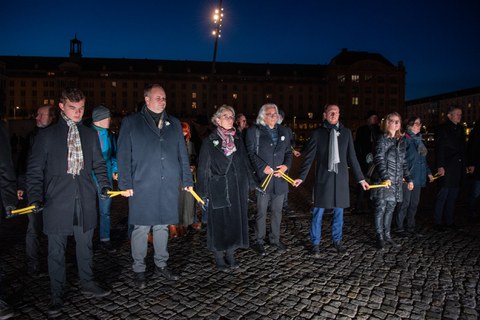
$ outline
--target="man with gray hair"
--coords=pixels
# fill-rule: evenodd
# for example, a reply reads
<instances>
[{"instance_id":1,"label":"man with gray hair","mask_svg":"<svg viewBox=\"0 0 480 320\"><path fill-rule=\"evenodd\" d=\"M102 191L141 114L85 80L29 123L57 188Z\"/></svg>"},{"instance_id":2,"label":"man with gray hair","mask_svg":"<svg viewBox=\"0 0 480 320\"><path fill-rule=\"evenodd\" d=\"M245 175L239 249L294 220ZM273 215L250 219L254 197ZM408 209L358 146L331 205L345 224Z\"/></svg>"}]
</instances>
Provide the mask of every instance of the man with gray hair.
<instances>
[{"instance_id":1,"label":"man with gray hair","mask_svg":"<svg viewBox=\"0 0 480 320\"><path fill-rule=\"evenodd\" d=\"M261 256L265 256L266 252L264 246L264 238L266 234L266 223L267 207L271 202L271 226L269 235L270 245L274 246L281 252L286 251L286 245L280 241L280 228L282 216L282 209L284 198L288 191L288 182L281 177L291 167L292 157L292 152L290 139L290 135L287 128L278 124L279 111L277 105L269 103L262 106L257 117L256 124L249 128L246 135L246 144L248 154L256 175L259 181L270 181L262 186L261 190L256 190L257 202L257 212L255 228L255 234L256 242L252 248Z\"/></svg>"}]
</instances>

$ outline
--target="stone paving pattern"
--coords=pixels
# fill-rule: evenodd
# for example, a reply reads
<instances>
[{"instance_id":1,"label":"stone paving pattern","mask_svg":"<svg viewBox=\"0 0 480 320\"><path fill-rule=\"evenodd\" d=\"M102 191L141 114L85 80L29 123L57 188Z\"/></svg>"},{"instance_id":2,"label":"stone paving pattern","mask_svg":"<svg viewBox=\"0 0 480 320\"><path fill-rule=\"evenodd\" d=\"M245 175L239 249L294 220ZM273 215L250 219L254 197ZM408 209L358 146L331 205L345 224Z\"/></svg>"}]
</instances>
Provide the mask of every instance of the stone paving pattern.
<instances>
[{"instance_id":1,"label":"stone paving pattern","mask_svg":"<svg viewBox=\"0 0 480 320\"><path fill-rule=\"evenodd\" d=\"M73 237L69 242L67 254L67 284L63 314L56 319L474 319L480 318L480 246L478 221L467 221L461 214L465 198L459 202L458 218L460 229L440 232L432 228L434 186L425 190L418 214L424 236L397 239L402 246L398 249L388 247L382 252L374 248L373 214L357 215L345 212L344 237L345 255L338 255L331 244L331 214L324 217L320 258L313 258L309 253L309 231L311 183L307 180L304 186L290 191L290 206L296 210L296 217L283 217L282 238L290 250L282 254L267 245L267 255L261 259L250 249L238 251L239 269L225 273L216 271L212 255L206 248L206 230L190 232L187 236L171 240L169 244L169 267L182 277L178 282L169 282L153 274L153 260L151 247L147 260L147 287L142 290L136 289L133 283L129 242L126 233L128 209L126 199L114 197L112 212L112 237L118 252L112 254L95 249L94 268L98 280L112 288L112 295L102 299L87 299L80 293L76 268ZM26 274L24 235L27 218L20 217L2 222L0 240L4 291L7 300L16 311L16 319L46 319L49 300L49 283L47 274L34 278ZM42 238L43 271L46 272L46 237ZM252 215L256 209L252 202L250 210ZM253 237L253 218L249 223Z\"/></svg>"}]
</instances>

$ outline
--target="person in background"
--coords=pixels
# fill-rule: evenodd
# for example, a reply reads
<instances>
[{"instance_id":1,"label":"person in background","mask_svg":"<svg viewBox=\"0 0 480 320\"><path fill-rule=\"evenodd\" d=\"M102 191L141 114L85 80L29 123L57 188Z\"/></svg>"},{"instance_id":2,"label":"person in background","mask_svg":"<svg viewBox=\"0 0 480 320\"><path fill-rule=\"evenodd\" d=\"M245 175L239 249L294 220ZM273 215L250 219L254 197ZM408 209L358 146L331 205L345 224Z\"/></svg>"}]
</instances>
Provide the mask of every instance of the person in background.
<instances>
[{"instance_id":1,"label":"person in background","mask_svg":"<svg viewBox=\"0 0 480 320\"><path fill-rule=\"evenodd\" d=\"M480 118L475 123L473 129L470 133L469 138L467 152L467 169L468 173L472 175L471 188L471 192L469 201L468 208L469 217L473 220L477 219L479 215L478 209L478 205L480 198Z\"/></svg>"},{"instance_id":2,"label":"person in background","mask_svg":"<svg viewBox=\"0 0 480 320\"><path fill-rule=\"evenodd\" d=\"M435 133L435 157L438 174L443 177L437 180L439 188L435 202L435 210L434 221L436 230L443 231L445 227L455 229L454 218L455 204L459 193L460 187L465 179L466 167L465 159L466 147L466 141L464 129L461 123L462 111L458 106L453 106L448 109L447 118L444 124L439 125Z\"/></svg>"},{"instance_id":3,"label":"person in background","mask_svg":"<svg viewBox=\"0 0 480 320\"><path fill-rule=\"evenodd\" d=\"M106 164L108 178L111 186L113 186L113 180L117 180L116 140L115 136L109 130L111 122L111 113L109 109L103 105L99 105L92 110L92 127L96 131L99 141L103 158ZM97 187L98 198L100 218L100 227L99 231L100 241L100 248L105 251L112 253L116 251L111 242L110 233L111 226L110 219L111 204L112 200L110 197L102 197L101 192L101 188L93 171L93 177Z\"/></svg>"},{"instance_id":4,"label":"person in background","mask_svg":"<svg viewBox=\"0 0 480 320\"><path fill-rule=\"evenodd\" d=\"M96 187L91 176L94 171L102 190L101 195L107 198L107 193L111 189L104 160L102 156L97 136L94 130L83 125L82 120L85 107L85 94L77 88L65 88L61 94L59 104L61 115L58 122L40 131L33 145L27 168L27 191L29 203L34 206L34 214L43 208L44 233L48 235L48 269L50 278L51 300L48 311L49 316L56 316L60 314L63 307L63 291L66 280L65 252L69 235L74 235L78 270L82 293L88 297L104 297L110 294L111 290L104 288L95 282L92 267L92 239L98 216L96 205Z\"/></svg>"},{"instance_id":5,"label":"person in background","mask_svg":"<svg viewBox=\"0 0 480 320\"><path fill-rule=\"evenodd\" d=\"M316 161L314 193L314 205L310 233L312 245L311 253L314 257L318 257L320 253L321 231L323 215L326 209L333 209L332 235L334 247L339 255L347 252L342 243L343 233L343 218L344 208L350 207L349 191L349 176L348 167L350 166L357 181L365 190L369 184L365 181L355 154L352 135L350 129L346 128L339 120L340 116L340 107L335 104L329 104L325 106L323 115L324 119L322 126L314 131L310 139L305 146L303 152L304 158L294 186L298 187L305 179L313 162Z\"/></svg>"},{"instance_id":6,"label":"person in background","mask_svg":"<svg viewBox=\"0 0 480 320\"><path fill-rule=\"evenodd\" d=\"M269 103L262 106L258 114L256 124L248 129L246 137L246 142L247 150L251 164L257 176L258 181L265 181L268 175L273 175L270 181L265 188L264 192L256 190L257 202L257 212L255 228L255 242L253 249L262 257L266 255L264 244L264 238L266 234L266 229L267 209L270 203L271 211L269 241L279 252L285 252L287 249L286 245L280 240L280 227L282 219L282 211L283 201L288 191L288 182L282 178L282 173L286 174L292 163L292 153L289 134L287 128L278 124L278 107L274 104Z\"/></svg>"},{"instance_id":7,"label":"person in background","mask_svg":"<svg viewBox=\"0 0 480 320\"><path fill-rule=\"evenodd\" d=\"M398 113L394 112L387 115L382 127L383 133L378 137L374 153L375 177L371 179L373 184L385 183L386 187L373 189L371 192L371 197L374 202L375 214L376 245L378 249L383 250L385 242L397 248L401 246L391 238L391 224L395 208L399 202L402 202L403 196L402 188L403 180L405 179L409 191L413 190L414 186L408 169L408 165L405 157L406 153L404 136L401 131L401 118Z\"/></svg>"},{"instance_id":8,"label":"person in background","mask_svg":"<svg viewBox=\"0 0 480 320\"><path fill-rule=\"evenodd\" d=\"M428 166L426 158L428 151L422 140L421 128L422 124L420 118L416 116L412 116L407 120L406 125L405 139L406 149L406 161L415 189L409 190L407 184L402 184L403 200L400 205L400 208L396 217L396 231L400 236L413 235L418 233L416 229L415 217L420 199L421 192L421 188L425 187L428 178L431 183L434 179ZM406 221L406 229L404 225Z\"/></svg>"},{"instance_id":9,"label":"person in background","mask_svg":"<svg viewBox=\"0 0 480 320\"><path fill-rule=\"evenodd\" d=\"M238 132L241 136L244 141L245 141L245 138L248 127L248 125L246 117L243 113L239 113L236 115L235 122L235 126Z\"/></svg>"},{"instance_id":10,"label":"person in background","mask_svg":"<svg viewBox=\"0 0 480 320\"><path fill-rule=\"evenodd\" d=\"M380 134L379 119L378 114L372 110L367 112L367 123L359 128L356 133L354 145L357 158L363 173L366 178L371 178L367 176L370 166L373 162L373 154L375 146L375 141ZM355 205L352 211L355 214L361 214L369 211L369 206L368 204L370 191L364 190L359 184L356 189L356 196Z\"/></svg>"},{"instance_id":11,"label":"person in background","mask_svg":"<svg viewBox=\"0 0 480 320\"><path fill-rule=\"evenodd\" d=\"M242 248L248 248L249 244L247 215L249 186L252 182L247 155L244 144L233 127L234 111L232 107L224 105L216 110L211 120L216 128L203 142L200 151L198 173L197 188L200 198L209 199L207 207L207 246L214 254L216 266L219 271L224 271L228 268L238 268L239 264L235 257L235 250Z\"/></svg>"},{"instance_id":12,"label":"person in background","mask_svg":"<svg viewBox=\"0 0 480 320\"><path fill-rule=\"evenodd\" d=\"M179 223L177 227L174 225L169 225L170 237L182 236L186 235L188 226L191 226L198 230L201 226L201 221L199 226L196 222L194 225L195 213L195 200L193 196L189 193L185 192L181 192L179 199ZM192 176L196 177L196 156L195 147L191 139L191 134L190 125L186 122L182 122L182 131L185 141L190 163L190 169Z\"/></svg>"},{"instance_id":13,"label":"person in background","mask_svg":"<svg viewBox=\"0 0 480 320\"><path fill-rule=\"evenodd\" d=\"M31 152L32 147L37 136L40 131L50 126L56 120L55 109L53 106L46 105L38 108L36 118L36 126L27 136L25 146L23 146L19 159L17 195L19 200L27 200L27 196L26 175L28 158ZM43 217L41 213L32 213L27 215L28 217L28 224L25 238L27 262L27 272L32 276L38 276L40 273L39 262L39 253L40 237L42 232L43 222Z\"/></svg>"},{"instance_id":14,"label":"person in background","mask_svg":"<svg viewBox=\"0 0 480 320\"><path fill-rule=\"evenodd\" d=\"M16 191L17 185L14 168L11 156L11 151L8 132L4 122L0 120L0 215L10 215L12 210L16 209L17 201ZM0 272L0 319L8 319L14 317L14 311L4 299L2 289L2 280L1 282L2 272ZM3 224L3 216L0 216L0 220Z\"/></svg>"},{"instance_id":15,"label":"person in background","mask_svg":"<svg viewBox=\"0 0 480 320\"><path fill-rule=\"evenodd\" d=\"M142 289L146 287L146 280L145 276L146 266L145 260L148 248L148 234L152 228L154 252L155 274L161 276L170 281L175 281L180 278L167 267L168 255L168 225L178 224L179 214L178 204L180 192L193 190L193 183L190 167L190 163L180 121L166 112L167 100L165 92L162 86L158 84L151 84L144 89L144 98L145 104L139 112L128 116L123 119L119 134L117 155L119 179L118 184L120 190L124 190L123 196L129 197L129 224L134 225L131 237L131 248L133 261L134 283L137 288Z\"/></svg>"}]
</instances>

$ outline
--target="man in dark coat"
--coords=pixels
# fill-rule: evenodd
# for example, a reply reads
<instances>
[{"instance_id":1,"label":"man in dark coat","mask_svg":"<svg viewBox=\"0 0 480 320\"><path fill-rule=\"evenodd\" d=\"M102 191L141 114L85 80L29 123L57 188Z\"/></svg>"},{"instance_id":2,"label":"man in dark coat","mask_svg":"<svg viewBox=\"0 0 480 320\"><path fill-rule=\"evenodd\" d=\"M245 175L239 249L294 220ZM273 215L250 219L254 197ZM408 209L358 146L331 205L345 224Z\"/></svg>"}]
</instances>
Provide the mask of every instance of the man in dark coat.
<instances>
[{"instance_id":1,"label":"man in dark coat","mask_svg":"<svg viewBox=\"0 0 480 320\"><path fill-rule=\"evenodd\" d=\"M22 149L19 159L18 180L18 187L17 191L18 199L21 200L27 198L26 189L26 174L28 158L31 152L33 144L38 133L45 128L49 127L55 121L55 110L54 106L46 105L47 106L42 106L37 109L36 124L35 128L27 135L26 142ZM36 277L39 273L39 249L40 241L39 241L43 224L43 218L41 213L28 214L28 224L25 238L27 262L27 272L31 275Z\"/></svg>"},{"instance_id":2,"label":"man in dark coat","mask_svg":"<svg viewBox=\"0 0 480 320\"><path fill-rule=\"evenodd\" d=\"M153 236L155 272L169 280L178 280L177 276L166 267L169 256L167 248L168 240L168 225L179 223L178 206L180 192L192 190L193 182L190 169L190 163L180 121L166 112L166 97L164 89L159 84L154 84L147 87L144 92L145 104L141 111L125 118L122 122L119 137L117 155L119 179L119 188L125 191L123 195L129 197L129 224L134 226L131 236L131 247L133 260L134 282L137 287L142 288L146 287L145 272L146 268L145 261L148 245L148 234L153 228Z\"/></svg>"},{"instance_id":3,"label":"man in dark coat","mask_svg":"<svg viewBox=\"0 0 480 320\"><path fill-rule=\"evenodd\" d=\"M260 110L257 118L256 125L250 127L247 132L246 139L247 152L259 182L264 181L269 174L274 174L263 192L257 191L257 212L255 230L255 234L256 242L253 247L261 257L266 254L264 246L264 239L266 232L266 218L268 205L271 203L271 228L269 236L270 244L276 247L280 251L286 251L286 245L280 241L280 228L282 216L282 209L284 198L288 191L288 183L282 177L280 171L284 173L291 167L292 157L292 153L289 133L286 127L279 125L278 116L279 116L278 107L274 104L264 104Z\"/></svg>"},{"instance_id":4,"label":"man in dark coat","mask_svg":"<svg viewBox=\"0 0 480 320\"><path fill-rule=\"evenodd\" d=\"M313 132L303 151L304 158L299 173L299 177L295 182L295 186L299 186L305 179L314 160L316 160L313 215L310 233L312 244L312 254L318 257L321 238L321 227L323 214L326 209L333 209L332 237L334 246L339 253L346 252L341 243L343 232L343 209L350 206L349 193L349 178L348 167L350 166L356 179L362 186L365 191L368 187L356 157L351 131L339 122L340 108L336 105L332 104L325 106L323 126Z\"/></svg>"},{"instance_id":5,"label":"man in dark coat","mask_svg":"<svg viewBox=\"0 0 480 320\"><path fill-rule=\"evenodd\" d=\"M8 215L14 209L17 203L16 190L16 183L14 167L12 162L10 145L8 132L3 121L0 121L0 216L0 220L3 220L4 210ZM0 274L0 319L7 319L13 317L14 312L10 306L3 300L1 280L1 271Z\"/></svg>"},{"instance_id":6,"label":"man in dark coat","mask_svg":"<svg viewBox=\"0 0 480 320\"><path fill-rule=\"evenodd\" d=\"M363 173L366 175L368 171L370 164L373 163L373 154L375 146L375 141L380 134L379 119L378 114L372 110L367 113L367 123L359 128L356 133L354 145L357 158ZM363 190L362 186L358 185L356 189L356 196L355 207L352 213L356 213L360 214L368 211L368 207L369 191Z\"/></svg>"},{"instance_id":7,"label":"man in dark coat","mask_svg":"<svg viewBox=\"0 0 480 320\"><path fill-rule=\"evenodd\" d=\"M105 165L95 131L83 125L82 121L85 105L85 94L77 88L67 88L61 92L59 106L62 114L57 123L39 132L34 142L27 169L27 193L30 204L35 206L34 215L43 207L44 232L48 237L48 265L52 298L48 311L50 316L55 316L59 314L63 306L63 288L66 280L65 251L68 236L73 234L75 238L78 272L82 288L81 292L87 296L100 297L107 296L111 291L102 287L95 282L92 270L92 238L97 221L96 194L96 187L92 177L93 170L102 188L103 196L107 196L107 192L110 188Z\"/></svg>"},{"instance_id":8,"label":"man in dark coat","mask_svg":"<svg viewBox=\"0 0 480 320\"><path fill-rule=\"evenodd\" d=\"M467 156L468 171L472 176L471 194L470 195L468 210L470 217L474 219L478 218L478 204L480 197L480 131L480 118L475 123L474 127L470 134L468 143Z\"/></svg>"},{"instance_id":9,"label":"man in dark coat","mask_svg":"<svg viewBox=\"0 0 480 320\"><path fill-rule=\"evenodd\" d=\"M466 143L464 128L461 124L462 111L459 107L453 106L449 108L447 115L448 119L445 123L439 125L435 134L435 153L436 165L439 175L443 176L439 181L439 190L436 197L435 210L435 228L442 231L445 223L447 227L455 228L454 221L454 217L455 203L459 193L460 187L465 177L466 167L465 159Z\"/></svg>"}]
</instances>

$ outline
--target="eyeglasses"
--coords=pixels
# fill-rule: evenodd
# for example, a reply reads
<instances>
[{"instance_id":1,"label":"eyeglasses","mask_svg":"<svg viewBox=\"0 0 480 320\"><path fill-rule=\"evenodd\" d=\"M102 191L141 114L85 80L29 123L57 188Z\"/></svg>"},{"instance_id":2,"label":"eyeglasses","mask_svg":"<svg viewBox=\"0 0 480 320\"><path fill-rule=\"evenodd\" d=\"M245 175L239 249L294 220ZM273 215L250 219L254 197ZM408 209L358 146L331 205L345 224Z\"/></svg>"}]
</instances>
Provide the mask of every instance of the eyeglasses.
<instances>
[{"instance_id":1,"label":"eyeglasses","mask_svg":"<svg viewBox=\"0 0 480 320\"><path fill-rule=\"evenodd\" d=\"M389 119L388 122L390 124L400 124L400 120L393 120Z\"/></svg>"},{"instance_id":2,"label":"eyeglasses","mask_svg":"<svg viewBox=\"0 0 480 320\"><path fill-rule=\"evenodd\" d=\"M414 125L419 126L423 125L422 124L421 122L414 122Z\"/></svg>"},{"instance_id":3,"label":"eyeglasses","mask_svg":"<svg viewBox=\"0 0 480 320\"><path fill-rule=\"evenodd\" d=\"M273 118L278 117L278 113L265 113L265 116L268 117Z\"/></svg>"},{"instance_id":4,"label":"eyeglasses","mask_svg":"<svg viewBox=\"0 0 480 320\"><path fill-rule=\"evenodd\" d=\"M232 120L235 118L233 116L223 115L219 116L223 119L228 120Z\"/></svg>"}]
</instances>

